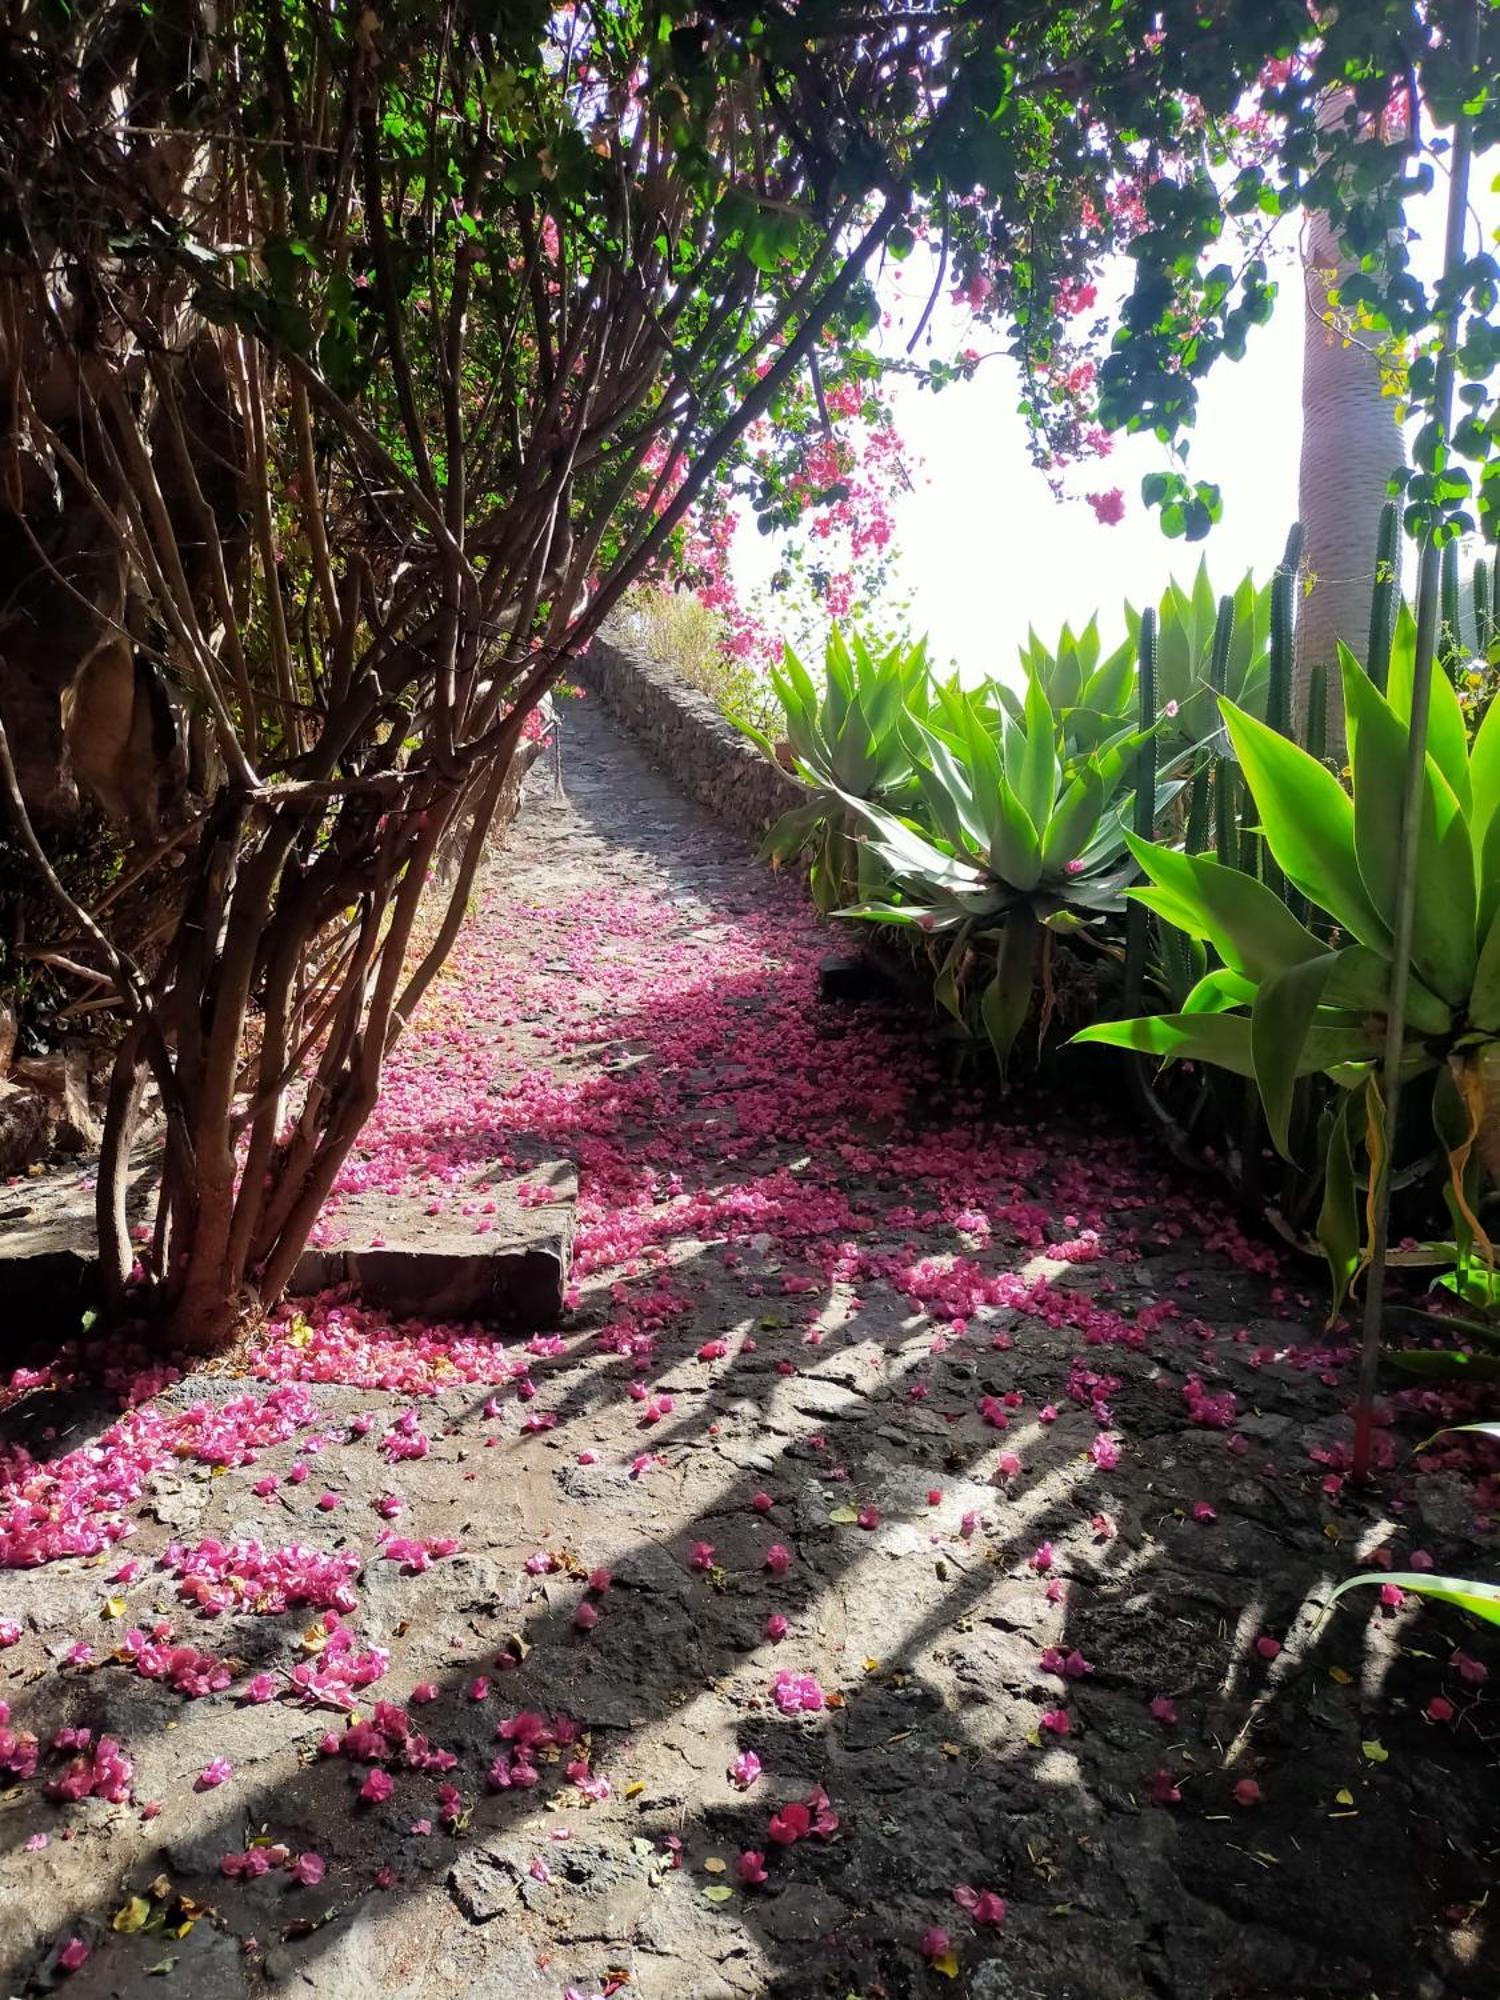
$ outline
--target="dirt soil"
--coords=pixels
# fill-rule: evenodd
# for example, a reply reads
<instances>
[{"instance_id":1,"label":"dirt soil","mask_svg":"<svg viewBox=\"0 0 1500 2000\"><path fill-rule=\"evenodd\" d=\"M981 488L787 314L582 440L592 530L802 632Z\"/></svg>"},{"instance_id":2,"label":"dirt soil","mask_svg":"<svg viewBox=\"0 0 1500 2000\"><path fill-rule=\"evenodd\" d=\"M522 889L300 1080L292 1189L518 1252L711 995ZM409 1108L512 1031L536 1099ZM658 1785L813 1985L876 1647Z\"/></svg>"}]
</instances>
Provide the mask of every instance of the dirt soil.
<instances>
[{"instance_id":1,"label":"dirt soil","mask_svg":"<svg viewBox=\"0 0 1500 2000\"><path fill-rule=\"evenodd\" d=\"M1492 1995L1500 1985L1492 1889L1497 1849L1495 1642L1461 1617L1371 1589L1324 1618L1332 1584L1361 1566L1494 1575L1500 1456L1474 1440L1412 1456L1456 1405L1412 1393L1385 1406L1379 1486L1348 1485L1349 1335L1322 1331L1320 1273L1256 1239L1133 1129L1124 1088L1093 1122L1005 1123L977 1085L948 1081L922 1027L893 1006L820 1003L816 968L830 943L793 888L751 863L585 704L568 712L564 802L541 770L460 952L410 1036L348 1189L427 1189L438 1214L478 1161L574 1158L581 1183L573 1310L559 1336L386 1324L335 1297L286 1313L241 1377L178 1379L123 1352L77 1352L11 1384L0 1457L0 1809L0 1970L7 1994L412 1996L986 2000ZM482 1234L482 1202L452 1199Z\"/></svg>"}]
</instances>

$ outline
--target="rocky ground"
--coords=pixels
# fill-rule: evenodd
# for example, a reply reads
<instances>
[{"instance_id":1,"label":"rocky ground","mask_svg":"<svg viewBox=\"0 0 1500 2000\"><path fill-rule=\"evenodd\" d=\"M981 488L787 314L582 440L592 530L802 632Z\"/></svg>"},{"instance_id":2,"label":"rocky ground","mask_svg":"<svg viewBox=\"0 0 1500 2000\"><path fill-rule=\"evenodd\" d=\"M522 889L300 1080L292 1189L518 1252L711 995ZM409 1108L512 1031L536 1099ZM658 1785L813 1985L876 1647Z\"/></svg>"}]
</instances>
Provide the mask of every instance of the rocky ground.
<instances>
[{"instance_id":1,"label":"rocky ground","mask_svg":"<svg viewBox=\"0 0 1500 2000\"><path fill-rule=\"evenodd\" d=\"M1454 1408L1411 1394L1386 1409L1378 1490L1347 1487L1348 1336L1320 1330L1318 1271L1283 1260L1132 1134L1123 1092L1098 1118L997 1122L993 1100L945 1077L921 1028L894 1008L820 1003L816 968L829 943L798 897L702 820L585 704L569 715L565 802L541 771L460 953L410 1036L346 1195L396 1189L482 1235L492 1225L474 1169L575 1160L581 1201L571 1311L562 1332L512 1336L380 1318L332 1297L288 1311L237 1374L176 1375L126 1352L78 1349L13 1380L0 1444L1 1970L11 1994L349 1995L883 2000L954 1993L992 2000L1491 1994L1497 1989L1494 1641L1388 1588L1323 1617L1330 1586L1358 1566L1495 1572L1496 1453L1472 1439L1411 1452Z\"/></svg>"}]
</instances>

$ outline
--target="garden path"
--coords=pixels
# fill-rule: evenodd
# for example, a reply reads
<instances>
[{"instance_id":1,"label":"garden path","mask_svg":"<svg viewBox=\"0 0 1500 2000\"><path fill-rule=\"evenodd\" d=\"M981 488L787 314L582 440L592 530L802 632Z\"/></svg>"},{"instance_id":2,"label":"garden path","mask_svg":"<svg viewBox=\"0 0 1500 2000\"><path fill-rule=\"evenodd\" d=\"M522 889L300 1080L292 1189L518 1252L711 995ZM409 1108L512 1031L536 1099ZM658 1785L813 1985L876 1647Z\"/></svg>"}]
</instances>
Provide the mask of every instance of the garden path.
<instances>
[{"instance_id":1,"label":"garden path","mask_svg":"<svg viewBox=\"0 0 1500 2000\"><path fill-rule=\"evenodd\" d=\"M820 1003L816 969L829 941L791 885L756 867L585 703L569 711L565 801L541 769L461 949L409 1037L349 1184L444 1189L479 1159L576 1158L582 1187L574 1314L560 1335L498 1342L459 1328L393 1328L334 1300L283 1316L239 1374L176 1382L122 1354L51 1367L18 1383L0 1464L0 1561L0 1623L12 1789L0 1799L4 1990L143 1995L583 1996L1046 2000L1492 1993L1495 1967L1483 1903L1497 1842L1483 1645L1435 1616L1367 1601L1318 1626L1327 1587L1360 1553L1474 1562L1475 1516L1498 1497L1474 1457L1441 1455L1359 1500L1342 1485L1349 1355L1319 1329L1313 1268L1284 1262L1112 1115L1000 1119L898 1009ZM1384 1433L1399 1468L1431 1415Z\"/></svg>"}]
</instances>

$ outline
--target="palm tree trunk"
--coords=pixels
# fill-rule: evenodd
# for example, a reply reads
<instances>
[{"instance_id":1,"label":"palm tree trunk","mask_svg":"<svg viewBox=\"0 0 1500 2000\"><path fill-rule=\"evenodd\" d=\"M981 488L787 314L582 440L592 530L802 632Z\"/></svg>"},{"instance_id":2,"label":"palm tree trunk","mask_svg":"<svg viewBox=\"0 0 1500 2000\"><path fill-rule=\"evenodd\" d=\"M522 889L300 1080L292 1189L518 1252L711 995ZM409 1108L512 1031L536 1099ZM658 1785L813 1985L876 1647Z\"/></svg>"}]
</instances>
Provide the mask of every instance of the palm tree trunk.
<instances>
[{"instance_id":1,"label":"palm tree trunk","mask_svg":"<svg viewBox=\"0 0 1500 2000\"><path fill-rule=\"evenodd\" d=\"M1294 728L1303 741L1314 669L1325 667L1326 752L1342 757L1345 737L1335 649L1341 639L1362 659L1367 641L1379 519L1390 478L1405 456L1394 398L1382 394L1381 369L1369 346L1340 328L1338 310L1328 298L1351 268L1326 214L1309 216L1304 247L1303 431L1299 478L1299 512L1305 531L1303 560L1307 583L1299 603L1293 698ZM1341 122L1349 103L1342 92L1324 109L1323 124Z\"/></svg>"}]
</instances>

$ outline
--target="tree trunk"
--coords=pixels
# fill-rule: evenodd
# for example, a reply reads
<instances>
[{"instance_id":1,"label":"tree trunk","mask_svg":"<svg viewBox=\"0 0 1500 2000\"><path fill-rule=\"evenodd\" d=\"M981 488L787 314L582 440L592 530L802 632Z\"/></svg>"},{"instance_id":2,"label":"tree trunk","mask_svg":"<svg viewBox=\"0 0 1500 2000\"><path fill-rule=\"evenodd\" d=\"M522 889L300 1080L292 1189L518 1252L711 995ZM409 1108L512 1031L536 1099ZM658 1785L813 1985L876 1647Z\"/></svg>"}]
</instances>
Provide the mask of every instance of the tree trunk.
<instances>
[{"instance_id":1,"label":"tree trunk","mask_svg":"<svg viewBox=\"0 0 1500 2000\"><path fill-rule=\"evenodd\" d=\"M1303 561L1307 586L1299 600L1292 718L1300 741L1304 740L1310 685L1316 666L1325 667L1327 714L1325 744L1328 754L1342 758L1344 747L1343 711L1336 665L1339 639L1363 660L1367 644L1378 525L1390 478L1405 456L1394 398L1383 395L1379 363L1367 345L1341 334L1327 296L1351 268L1326 215L1309 216L1304 252L1303 428L1299 478L1299 510L1305 533ZM1329 118L1342 115L1336 99Z\"/></svg>"}]
</instances>

